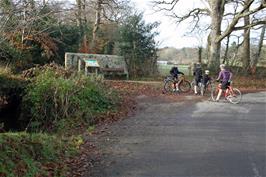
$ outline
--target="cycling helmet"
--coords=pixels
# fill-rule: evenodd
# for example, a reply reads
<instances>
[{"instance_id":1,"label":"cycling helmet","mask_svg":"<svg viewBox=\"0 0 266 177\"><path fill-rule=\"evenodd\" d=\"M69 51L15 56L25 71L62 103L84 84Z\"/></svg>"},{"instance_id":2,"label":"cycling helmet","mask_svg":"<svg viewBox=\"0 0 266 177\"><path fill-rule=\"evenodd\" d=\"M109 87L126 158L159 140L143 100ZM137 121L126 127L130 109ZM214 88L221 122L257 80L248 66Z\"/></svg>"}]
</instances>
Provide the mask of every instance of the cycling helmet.
<instances>
[{"instance_id":1,"label":"cycling helmet","mask_svg":"<svg viewBox=\"0 0 266 177\"><path fill-rule=\"evenodd\" d=\"M220 67L222 69L226 68L225 67L225 64L221 64Z\"/></svg>"}]
</instances>

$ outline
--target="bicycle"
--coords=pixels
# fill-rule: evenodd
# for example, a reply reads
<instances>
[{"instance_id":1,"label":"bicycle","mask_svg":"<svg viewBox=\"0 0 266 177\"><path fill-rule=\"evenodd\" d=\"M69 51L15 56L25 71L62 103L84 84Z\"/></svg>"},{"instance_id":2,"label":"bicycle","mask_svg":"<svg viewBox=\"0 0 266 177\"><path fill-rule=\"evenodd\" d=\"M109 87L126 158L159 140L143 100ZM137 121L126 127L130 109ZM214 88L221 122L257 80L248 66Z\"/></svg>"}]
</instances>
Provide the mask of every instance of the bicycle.
<instances>
[{"instance_id":1,"label":"bicycle","mask_svg":"<svg viewBox=\"0 0 266 177\"><path fill-rule=\"evenodd\" d=\"M187 80L185 78L183 74L182 77L181 75L177 81L173 76L167 76L164 80L164 91L167 92L175 92L176 90L176 88L178 88L180 92L186 93L190 91L191 89L191 83Z\"/></svg>"},{"instance_id":2,"label":"bicycle","mask_svg":"<svg viewBox=\"0 0 266 177\"><path fill-rule=\"evenodd\" d=\"M242 94L240 90L236 88L234 88L231 86L233 85L229 86L228 87L225 92L224 90L223 93L224 91L224 95L225 99L233 104L239 104L242 99ZM221 88L221 84L218 84L216 88L217 89L212 89L211 96L212 100L215 101L216 101L217 96L219 91ZM232 84L232 82L230 83Z\"/></svg>"},{"instance_id":3,"label":"bicycle","mask_svg":"<svg viewBox=\"0 0 266 177\"><path fill-rule=\"evenodd\" d=\"M209 81L204 85L202 81L200 83L199 81L198 88L198 94L199 92L201 96L208 95L206 96L210 96L213 88L213 83L211 79L210 81ZM191 83L191 87L194 88L195 84L195 80L194 79Z\"/></svg>"}]
</instances>

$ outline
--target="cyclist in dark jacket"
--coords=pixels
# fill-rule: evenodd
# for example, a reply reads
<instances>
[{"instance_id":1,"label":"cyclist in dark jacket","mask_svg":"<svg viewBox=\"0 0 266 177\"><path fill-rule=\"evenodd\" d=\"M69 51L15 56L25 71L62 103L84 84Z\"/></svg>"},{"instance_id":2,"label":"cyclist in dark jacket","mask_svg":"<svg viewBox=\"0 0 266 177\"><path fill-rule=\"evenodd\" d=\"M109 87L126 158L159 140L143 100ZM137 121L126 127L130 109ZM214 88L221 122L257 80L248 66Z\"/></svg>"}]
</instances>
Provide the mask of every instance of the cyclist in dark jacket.
<instances>
[{"instance_id":1,"label":"cyclist in dark jacket","mask_svg":"<svg viewBox=\"0 0 266 177\"><path fill-rule=\"evenodd\" d=\"M178 74L180 74L184 75L184 73L179 71L177 66L173 66L170 71L171 76L172 76L176 79L178 79Z\"/></svg>"},{"instance_id":2,"label":"cyclist in dark jacket","mask_svg":"<svg viewBox=\"0 0 266 177\"><path fill-rule=\"evenodd\" d=\"M173 66L170 71L171 76L176 80L178 80L178 74L180 74L184 75L184 73L179 71L177 65L175 66ZM174 83L174 90L172 91L179 91L178 87L176 87L176 83Z\"/></svg>"}]
</instances>

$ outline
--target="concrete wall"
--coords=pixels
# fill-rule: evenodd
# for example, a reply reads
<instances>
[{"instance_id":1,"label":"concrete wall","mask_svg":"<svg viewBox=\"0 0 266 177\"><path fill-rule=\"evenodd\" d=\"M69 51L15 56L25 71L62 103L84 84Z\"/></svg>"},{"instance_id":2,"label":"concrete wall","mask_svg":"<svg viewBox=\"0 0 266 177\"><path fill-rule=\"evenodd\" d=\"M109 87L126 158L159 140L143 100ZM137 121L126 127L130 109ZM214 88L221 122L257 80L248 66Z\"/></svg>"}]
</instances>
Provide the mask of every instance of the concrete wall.
<instances>
[{"instance_id":1,"label":"concrete wall","mask_svg":"<svg viewBox=\"0 0 266 177\"><path fill-rule=\"evenodd\" d=\"M83 61L87 59L93 59L97 60L100 66L100 68L107 68L105 67L112 68L124 68L126 74L128 72L124 58L122 56L110 55L89 54L77 53L65 53L65 68L70 69L74 69L78 70L79 62L79 60Z\"/></svg>"}]
</instances>

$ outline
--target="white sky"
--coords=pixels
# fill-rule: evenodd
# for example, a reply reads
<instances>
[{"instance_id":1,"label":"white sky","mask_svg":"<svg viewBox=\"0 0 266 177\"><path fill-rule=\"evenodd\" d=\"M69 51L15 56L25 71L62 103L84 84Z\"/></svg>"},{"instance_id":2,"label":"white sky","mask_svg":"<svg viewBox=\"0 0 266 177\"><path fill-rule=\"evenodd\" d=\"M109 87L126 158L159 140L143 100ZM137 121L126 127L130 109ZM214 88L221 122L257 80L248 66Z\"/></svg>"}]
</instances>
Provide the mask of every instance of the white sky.
<instances>
[{"instance_id":1,"label":"white sky","mask_svg":"<svg viewBox=\"0 0 266 177\"><path fill-rule=\"evenodd\" d=\"M158 21L162 24L158 27L159 37L158 35L157 40L159 43L159 47L167 47L165 46L178 48L189 47L195 47L199 45L200 41L200 40L195 37L188 37L186 33L189 31L189 27L187 23L182 23L181 25L177 26L173 19L164 15L162 12L157 12L156 14L152 8L151 1L152 0L132 0L132 2L136 4L136 8L144 12L144 17L145 21L149 23L157 21ZM180 8L181 6L179 13L181 12L180 11L189 9L195 6L196 2L193 0L183 0L179 2ZM207 40L201 40L204 42Z\"/></svg>"},{"instance_id":2,"label":"white sky","mask_svg":"<svg viewBox=\"0 0 266 177\"><path fill-rule=\"evenodd\" d=\"M153 9L152 10L151 0L130 0L136 4L136 8L144 12L144 18L146 22L153 22L158 21L162 23L158 28L159 35L157 39L159 43L159 47L165 47L165 46L178 48L189 47L196 47L200 45L206 47L208 31L204 31L199 35L192 34L188 34L192 27L190 26L189 22L186 21L178 25L171 18L166 16L163 12L159 12L155 13ZM204 8L208 7L208 4L202 0L179 0L176 6L175 11L181 16L189 10L195 7L199 7ZM257 39L261 31L257 31L251 30L251 37ZM200 25L205 25L210 22L208 17L203 17L205 18L200 20L204 22ZM233 33L241 36L244 31L238 31ZM265 15L265 10L259 14L266 16ZM230 41L232 42L237 39L231 38ZM223 27L227 26L227 23L223 23ZM166 1L170 3L170 0ZM188 37L193 36L195 37Z\"/></svg>"}]
</instances>

